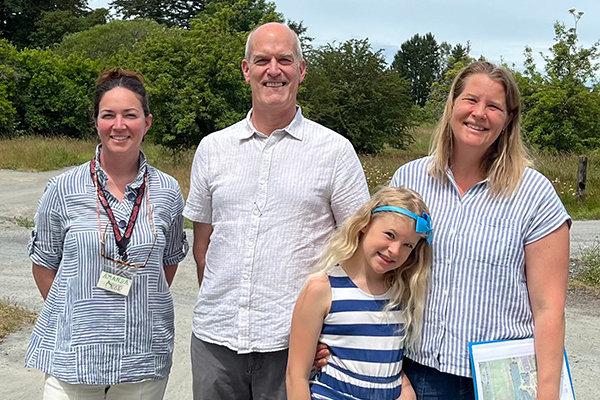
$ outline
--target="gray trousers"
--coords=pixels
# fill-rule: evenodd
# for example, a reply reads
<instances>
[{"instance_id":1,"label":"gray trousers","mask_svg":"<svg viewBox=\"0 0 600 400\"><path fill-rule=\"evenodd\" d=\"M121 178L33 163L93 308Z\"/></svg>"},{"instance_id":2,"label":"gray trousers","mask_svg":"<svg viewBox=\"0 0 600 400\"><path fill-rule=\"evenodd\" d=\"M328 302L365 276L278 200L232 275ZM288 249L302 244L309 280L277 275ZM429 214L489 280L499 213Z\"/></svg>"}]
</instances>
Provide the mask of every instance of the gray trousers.
<instances>
[{"instance_id":1,"label":"gray trousers","mask_svg":"<svg viewBox=\"0 0 600 400\"><path fill-rule=\"evenodd\" d=\"M205 342L197 338L192 333L191 346L191 353L193 384L193 400L286 400L285 380L288 354L287 350L273 352L240 354L225 347Z\"/></svg>"}]
</instances>

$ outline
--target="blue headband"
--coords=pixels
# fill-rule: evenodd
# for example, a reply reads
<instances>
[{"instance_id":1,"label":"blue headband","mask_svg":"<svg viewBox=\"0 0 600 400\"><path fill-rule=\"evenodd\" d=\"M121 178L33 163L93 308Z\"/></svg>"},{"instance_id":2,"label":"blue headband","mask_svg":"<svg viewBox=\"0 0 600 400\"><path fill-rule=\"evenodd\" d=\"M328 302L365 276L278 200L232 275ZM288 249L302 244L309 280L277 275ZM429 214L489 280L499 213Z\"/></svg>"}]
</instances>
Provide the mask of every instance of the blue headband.
<instances>
[{"instance_id":1,"label":"blue headband","mask_svg":"<svg viewBox=\"0 0 600 400\"><path fill-rule=\"evenodd\" d=\"M429 215L424 212L421 217L414 213L403 208L392 206L382 206L374 209L371 213L375 213L385 211L389 211L399 213L408 216L416 221L416 225L415 230L417 233L426 235L426 241L429 246L432 240L433 230L431 226L431 219Z\"/></svg>"}]
</instances>

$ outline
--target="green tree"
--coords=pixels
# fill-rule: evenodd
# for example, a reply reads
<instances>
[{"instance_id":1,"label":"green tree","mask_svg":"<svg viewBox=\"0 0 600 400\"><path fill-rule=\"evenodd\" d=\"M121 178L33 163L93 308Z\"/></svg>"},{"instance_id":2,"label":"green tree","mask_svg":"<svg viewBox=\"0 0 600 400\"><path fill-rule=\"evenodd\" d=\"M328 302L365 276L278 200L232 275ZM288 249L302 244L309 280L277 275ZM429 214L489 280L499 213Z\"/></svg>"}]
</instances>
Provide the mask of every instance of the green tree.
<instances>
[{"instance_id":1,"label":"green tree","mask_svg":"<svg viewBox=\"0 0 600 400\"><path fill-rule=\"evenodd\" d=\"M97 25L89 29L65 36L61 42L56 46L55 51L64 57L66 57L71 54L79 54L88 58L96 60L102 60L106 62L121 51L128 51L134 53L151 37L160 37L172 35L180 35L175 29L168 29L152 20L142 19L127 21L115 20L103 25Z\"/></svg>"},{"instance_id":2,"label":"green tree","mask_svg":"<svg viewBox=\"0 0 600 400\"><path fill-rule=\"evenodd\" d=\"M30 36L30 41L36 46L43 47L47 47L60 42L65 35L87 30L97 25L104 25L108 21L109 13L107 9L101 8L79 16L69 10L43 11L41 16L35 23L35 30Z\"/></svg>"},{"instance_id":3,"label":"green tree","mask_svg":"<svg viewBox=\"0 0 600 400\"><path fill-rule=\"evenodd\" d=\"M6 0L0 2L0 30L2 36L19 48L38 45L32 39L31 35L36 31L36 24L42 17L44 12L49 12L62 10L71 12L75 17L82 17L88 14L87 4L87 0Z\"/></svg>"},{"instance_id":4,"label":"green tree","mask_svg":"<svg viewBox=\"0 0 600 400\"><path fill-rule=\"evenodd\" d=\"M46 136L68 136L76 138L90 137L94 132L91 118L91 100L95 80L100 69L100 64L79 56L61 57L49 50L27 49L19 51L5 40L0 40L0 135L10 137L15 135L34 134Z\"/></svg>"},{"instance_id":5,"label":"green tree","mask_svg":"<svg viewBox=\"0 0 600 400\"><path fill-rule=\"evenodd\" d=\"M17 111L16 130L20 133L48 136L67 136L77 138L89 137L94 135L93 125L91 121L91 106L95 80L100 70L100 64L91 60L75 55L63 58L48 50L26 49L18 53L17 61L14 67L15 71L17 91L18 95L15 101L15 107Z\"/></svg>"},{"instance_id":6,"label":"green tree","mask_svg":"<svg viewBox=\"0 0 600 400\"><path fill-rule=\"evenodd\" d=\"M420 106L424 106L428 98L432 83L437 79L441 72L442 66L440 63L440 48L435 38L430 32L422 36L417 34L400 45L400 49L396 54L392 63L392 68L402 76L411 82L411 91L414 102Z\"/></svg>"},{"instance_id":7,"label":"green tree","mask_svg":"<svg viewBox=\"0 0 600 400\"><path fill-rule=\"evenodd\" d=\"M191 1L183 0L114 0L110 3L110 7L115 10L117 14L121 16L125 19L136 18L152 19L161 24L169 26L178 26L184 28L189 28L191 19L195 17L204 10L209 0Z\"/></svg>"},{"instance_id":8,"label":"green tree","mask_svg":"<svg viewBox=\"0 0 600 400\"><path fill-rule=\"evenodd\" d=\"M600 95L597 85L587 86L596 82L596 72L599 67L596 61L600 56L599 49L600 43L596 42L589 48L579 47L576 26L583 13L569 10L575 20L575 26L567 29L563 23L556 22L554 26L555 34L555 43L550 49L550 55L542 54L545 64L545 74L538 72L535 65L531 49L526 46L525 53L525 73L517 78L523 97L523 126L527 139L530 143L552 151L580 151L584 148L600 148Z\"/></svg>"},{"instance_id":9,"label":"green tree","mask_svg":"<svg viewBox=\"0 0 600 400\"><path fill-rule=\"evenodd\" d=\"M300 101L310 118L341 134L350 140L359 153L376 153L382 150L386 144L396 148L402 148L413 139L407 131L412 126L411 111L412 104L410 92L410 83L393 70L388 69L381 51L373 52L367 39L362 40L350 40L339 45L329 44L307 54L307 76L303 84L304 87L300 94Z\"/></svg>"},{"instance_id":10,"label":"green tree","mask_svg":"<svg viewBox=\"0 0 600 400\"><path fill-rule=\"evenodd\" d=\"M4 39L0 39L0 136L9 137L13 135L14 131L17 113L14 103L16 94L15 75L14 66L16 62L17 54L17 49Z\"/></svg>"}]
</instances>

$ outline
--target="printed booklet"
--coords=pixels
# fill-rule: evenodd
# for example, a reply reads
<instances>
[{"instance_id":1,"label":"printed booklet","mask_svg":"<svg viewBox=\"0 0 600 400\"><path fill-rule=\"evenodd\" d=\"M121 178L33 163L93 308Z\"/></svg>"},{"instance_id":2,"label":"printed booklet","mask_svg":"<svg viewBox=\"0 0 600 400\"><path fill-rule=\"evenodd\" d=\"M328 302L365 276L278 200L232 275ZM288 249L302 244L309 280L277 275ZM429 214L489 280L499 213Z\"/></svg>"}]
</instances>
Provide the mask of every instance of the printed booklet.
<instances>
[{"instance_id":1,"label":"printed booklet","mask_svg":"<svg viewBox=\"0 0 600 400\"><path fill-rule=\"evenodd\" d=\"M537 393L537 371L533 338L525 339L470 343L469 347L476 398L478 400L535 400ZM565 350L562 370L560 400L575 400L567 357Z\"/></svg>"}]
</instances>

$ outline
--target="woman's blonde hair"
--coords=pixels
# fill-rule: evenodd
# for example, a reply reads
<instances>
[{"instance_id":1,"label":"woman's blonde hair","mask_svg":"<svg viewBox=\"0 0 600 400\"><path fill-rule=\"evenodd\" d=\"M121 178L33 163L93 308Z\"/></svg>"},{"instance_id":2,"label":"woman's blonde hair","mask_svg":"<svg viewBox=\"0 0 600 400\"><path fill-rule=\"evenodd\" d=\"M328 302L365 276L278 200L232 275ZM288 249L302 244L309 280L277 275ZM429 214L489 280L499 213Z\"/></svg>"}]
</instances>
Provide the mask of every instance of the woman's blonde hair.
<instances>
[{"instance_id":1,"label":"woman's blonde hair","mask_svg":"<svg viewBox=\"0 0 600 400\"><path fill-rule=\"evenodd\" d=\"M415 191L402 187L392 187L379 190L375 195L344 223L342 227L334 232L326 249L316 266L312 277L326 273L353 256L361 241L363 235L362 230L369 225L372 220L383 215L393 214L406 219L406 222L415 225L415 220L392 211L385 211L373 213L374 209L383 206L393 206L403 208L421 216L429 212L421 197ZM431 246L427 244L426 235L423 235L403 265L386 274L386 280L391 290L391 299L383 311L388 311L400 306L404 324L405 341L411 344L418 343L421 334L423 313L428 286L428 279L431 260Z\"/></svg>"},{"instance_id":2,"label":"woman's blonde hair","mask_svg":"<svg viewBox=\"0 0 600 400\"><path fill-rule=\"evenodd\" d=\"M525 167L533 165L521 138L520 123L520 97L517 85L512 75L506 68L497 66L488 62L474 62L460 71L454 80L449 93L442 118L438 124L431 143L430 154L432 158L432 163L429 174L445 183L447 179L446 170L452 163L454 136L451 125L452 114L456 99L463 91L466 85L467 78L476 74L484 74L492 80L501 84L505 91L507 112L510 122L486 153L480 166L482 172L488 179L488 185L492 195L500 197L510 197L519 186Z\"/></svg>"}]
</instances>

